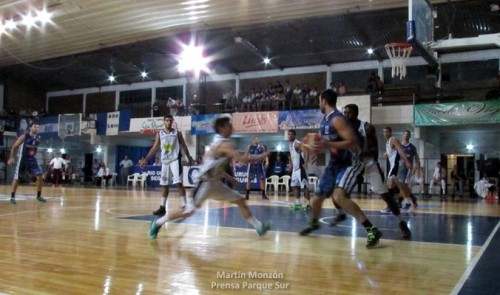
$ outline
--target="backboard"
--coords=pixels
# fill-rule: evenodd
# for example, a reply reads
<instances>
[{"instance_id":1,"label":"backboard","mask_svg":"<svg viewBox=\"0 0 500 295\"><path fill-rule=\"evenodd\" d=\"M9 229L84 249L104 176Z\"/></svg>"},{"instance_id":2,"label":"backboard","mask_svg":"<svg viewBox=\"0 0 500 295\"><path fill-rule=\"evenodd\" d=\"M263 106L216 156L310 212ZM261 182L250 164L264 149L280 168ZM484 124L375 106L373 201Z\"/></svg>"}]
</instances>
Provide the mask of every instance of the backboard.
<instances>
[{"instance_id":1,"label":"backboard","mask_svg":"<svg viewBox=\"0 0 500 295\"><path fill-rule=\"evenodd\" d=\"M409 4L407 30L407 42L413 46L413 50L415 51L427 61L430 65L435 66L438 64L437 59L435 56L434 51L431 47L434 42L434 12L432 6L428 0L408 0Z\"/></svg>"},{"instance_id":2,"label":"backboard","mask_svg":"<svg viewBox=\"0 0 500 295\"><path fill-rule=\"evenodd\" d=\"M64 138L68 136L80 136L81 134L81 124L82 114L63 114L58 116L59 123L58 126L58 136L62 138Z\"/></svg>"}]
</instances>

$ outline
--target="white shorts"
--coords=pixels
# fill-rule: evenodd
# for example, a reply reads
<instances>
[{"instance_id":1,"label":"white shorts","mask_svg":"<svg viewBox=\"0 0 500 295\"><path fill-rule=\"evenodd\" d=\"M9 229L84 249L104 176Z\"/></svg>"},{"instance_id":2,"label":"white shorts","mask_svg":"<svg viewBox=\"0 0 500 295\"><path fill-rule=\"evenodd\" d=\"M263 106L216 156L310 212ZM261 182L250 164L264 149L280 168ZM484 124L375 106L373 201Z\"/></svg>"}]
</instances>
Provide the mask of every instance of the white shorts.
<instances>
[{"instance_id":1,"label":"white shorts","mask_svg":"<svg viewBox=\"0 0 500 295\"><path fill-rule=\"evenodd\" d=\"M364 164L364 168L366 180L366 182L370 184L370 189L376 194L383 194L388 192L388 189L384 182L383 175L382 171L378 163L378 162L371 161Z\"/></svg>"},{"instance_id":2,"label":"white shorts","mask_svg":"<svg viewBox=\"0 0 500 295\"><path fill-rule=\"evenodd\" d=\"M308 188L309 183L308 182L308 178L307 174L303 168L292 171L290 187L300 187L301 189Z\"/></svg>"},{"instance_id":3,"label":"white shorts","mask_svg":"<svg viewBox=\"0 0 500 295\"><path fill-rule=\"evenodd\" d=\"M160 183L161 186L165 186L169 185L169 178L172 177L172 184L182 183L182 164L180 158L179 160L175 160L167 164L162 163ZM170 174L171 171L171 176Z\"/></svg>"},{"instance_id":4,"label":"white shorts","mask_svg":"<svg viewBox=\"0 0 500 295\"><path fill-rule=\"evenodd\" d=\"M201 180L193 190L193 194L194 204L196 208L200 207L203 202L208 199L218 200L221 201L233 202L246 198L236 191L230 188L226 185L220 180L216 179L211 179L209 180Z\"/></svg>"},{"instance_id":5,"label":"white shorts","mask_svg":"<svg viewBox=\"0 0 500 295\"><path fill-rule=\"evenodd\" d=\"M364 163L356 163L351 166L347 167L343 173L342 177L337 187L344 189L349 195L353 190L358 181L358 177L363 174L364 167Z\"/></svg>"}]
</instances>

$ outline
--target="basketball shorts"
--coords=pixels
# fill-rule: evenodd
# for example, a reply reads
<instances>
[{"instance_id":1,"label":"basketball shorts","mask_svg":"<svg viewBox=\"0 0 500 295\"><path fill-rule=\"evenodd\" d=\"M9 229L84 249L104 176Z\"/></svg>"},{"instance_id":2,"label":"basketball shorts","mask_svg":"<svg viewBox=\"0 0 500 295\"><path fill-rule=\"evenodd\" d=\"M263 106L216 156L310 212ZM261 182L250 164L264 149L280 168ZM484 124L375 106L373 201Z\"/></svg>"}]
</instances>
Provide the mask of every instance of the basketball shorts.
<instances>
[{"instance_id":1,"label":"basketball shorts","mask_svg":"<svg viewBox=\"0 0 500 295\"><path fill-rule=\"evenodd\" d=\"M300 169L294 170L292 173L291 178L291 182L290 186L293 187L299 187L302 189L308 187L308 176L305 170L306 169L301 168Z\"/></svg>"},{"instance_id":2,"label":"basketball shorts","mask_svg":"<svg viewBox=\"0 0 500 295\"><path fill-rule=\"evenodd\" d=\"M161 173L160 184L161 186L165 186L169 185L169 179L172 178L172 184L175 184L182 183L182 164L180 159L167 163L162 163L161 168Z\"/></svg>"}]
</instances>

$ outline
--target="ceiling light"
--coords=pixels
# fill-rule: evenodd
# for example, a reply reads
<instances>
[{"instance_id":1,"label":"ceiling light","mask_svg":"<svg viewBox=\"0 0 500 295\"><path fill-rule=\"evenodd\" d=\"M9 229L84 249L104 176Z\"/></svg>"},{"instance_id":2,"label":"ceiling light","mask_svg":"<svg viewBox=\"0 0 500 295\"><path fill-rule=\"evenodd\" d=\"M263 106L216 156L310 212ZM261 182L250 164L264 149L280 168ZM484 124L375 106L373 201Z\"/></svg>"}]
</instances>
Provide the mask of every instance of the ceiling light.
<instances>
[{"instance_id":1,"label":"ceiling light","mask_svg":"<svg viewBox=\"0 0 500 295\"><path fill-rule=\"evenodd\" d=\"M53 150L52 148L48 148L47 150L50 154L51 152L52 154Z\"/></svg>"},{"instance_id":2,"label":"ceiling light","mask_svg":"<svg viewBox=\"0 0 500 295\"><path fill-rule=\"evenodd\" d=\"M143 72L142 70L141 75L142 78L146 78L147 76L147 74L144 70Z\"/></svg>"},{"instance_id":3,"label":"ceiling light","mask_svg":"<svg viewBox=\"0 0 500 295\"><path fill-rule=\"evenodd\" d=\"M474 149L474 145L470 144L469 143L466 147L467 151L468 149L469 151Z\"/></svg>"},{"instance_id":4,"label":"ceiling light","mask_svg":"<svg viewBox=\"0 0 500 295\"><path fill-rule=\"evenodd\" d=\"M30 28L35 25L36 20L31 14L31 12L28 13L28 14L24 16L22 20L22 24L26 26L28 28Z\"/></svg>"},{"instance_id":5,"label":"ceiling light","mask_svg":"<svg viewBox=\"0 0 500 295\"><path fill-rule=\"evenodd\" d=\"M195 46L193 42L189 45L180 44L183 48L183 52L178 56L178 71L181 73L192 72L195 76L199 75L201 71L210 72L208 67L209 59L203 56L203 46Z\"/></svg>"},{"instance_id":6,"label":"ceiling light","mask_svg":"<svg viewBox=\"0 0 500 295\"><path fill-rule=\"evenodd\" d=\"M63 148L60 149L61 154L65 154L66 152L67 151Z\"/></svg>"},{"instance_id":7,"label":"ceiling light","mask_svg":"<svg viewBox=\"0 0 500 295\"><path fill-rule=\"evenodd\" d=\"M115 78L113 74L112 73L109 77L108 75L108 80L111 82L115 82Z\"/></svg>"},{"instance_id":8,"label":"ceiling light","mask_svg":"<svg viewBox=\"0 0 500 295\"><path fill-rule=\"evenodd\" d=\"M97 147L96 150L97 153L101 153L102 152L102 148L101 147Z\"/></svg>"},{"instance_id":9,"label":"ceiling light","mask_svg":"<svg viewBox=\"0 0 500 295\"><path fill-rule=\"evenodd\" d=\"M35 21L39 21L43 25L51 21L51 14L46 11L47 10L42 10L37 13L37 15Z\"/></svg>"},{"instance_id":10,"label":"ceiling light","mask_svg":"<svg viewBox=\"0 0 500 295\"><path fill-rule=\"evenodd\" d=\"M265 57L263 61L265 65L268 65L270 63L270 59L267 57Z\"/></svg>"},{"instance_id":11,"label":"ceiling light","mask_svg":"<svg viewBox=\"0 0 500 295\"><path fill-rule=\"evenodd\" d=\"M12 30L16 28L17 26L17 25L14 21L10 20L7 20L4 25L5 29Z\"/></svg>"},{"instance_id":12,"label":"ceiling light","mask_svg":"<svg viewBox=\"0 0 500 295\"><path fill-rule=\"evenodd\" d=\"M367 50L368 54L373 54L374 50L371 48L370 48Z\"/></svg>"}]
</instances>

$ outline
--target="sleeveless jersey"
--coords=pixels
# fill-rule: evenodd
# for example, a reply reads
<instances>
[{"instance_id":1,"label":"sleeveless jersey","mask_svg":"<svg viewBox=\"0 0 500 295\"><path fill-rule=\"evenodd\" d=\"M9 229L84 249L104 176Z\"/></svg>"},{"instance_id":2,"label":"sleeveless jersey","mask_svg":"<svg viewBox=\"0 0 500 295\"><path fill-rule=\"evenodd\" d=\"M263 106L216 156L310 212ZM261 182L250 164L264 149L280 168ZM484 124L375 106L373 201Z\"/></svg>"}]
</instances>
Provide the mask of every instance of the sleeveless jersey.
<instances>
[{"instance_id":1,"label":"sleeveless jersey","mask_svg":"<svg viewBox=\"0 0 500 295\"><path fill-rule=\"evenodd\" d=\"M386 149L387 159L391 168L394 167L399 157L397 156L399 155L397 149L391 147L390 143L394 137L392 137L386 141Z\"/></svg>"},{"instance_id":2,"label":"sleeveless jersey","mask_svg":"<svg viewBox=\"0 0 500 295\"><path fill-rule=\"evenodd\" d=\"M263 145L259 144L257 145L253 145L253 144L249 146L249 157L251 158L255 158L260 155L264 153L266 149ZM263 159L262 161L253 164L261 164L263 163Z\"/></svg>"},{"instance_id":3,"label":"sleeveless jersey","mask_svg":"<svg viewBox=\"0 0 500 295\"><path fill-rule=\"evenodd\" d=\"M25 138L18 151L19 155L18 153L19 158L21 158L25 160L29 160L36 159L37 150L38 144L39 146L40 141L37 135L33 136L32 137L29 133L25 133Z\"/></svg>"},{"instance_id":4,"label":"sleeveless jersey","mask_svg":"<svg viewBox=\"0 0 500 295\"><path fill-rule=\"evenodd\" d=\"M161 149L161 160L165 165L180 158L180 147L178 137L178 130L173 128L170 132L163 129L159 133Z\"/></svg>"},{"instance_id":5,"label":"sleeveless jersey","mask_svg":"<svg viewBox=\"0 0 500 295\"><path fill-rule=\"evenodd\" d=\"M411 143L407 143L409 144L402 144L402 148L404 152L410 163L413 163L415 158L416 152L416 147ZM404 163L401 159L401 163L404 164Z\"/></svg>"},{"instance_id":6,"label":"sleeveless jersey","mask_svg":"<svg viewBox=\"0 0 500 295\"><path fill-rule=\"evenodd\" d=\"M209 149L205 154L203 160L199 173L200 179L205 180L219 180L223 177L223 173L226 169L229 164L230 159L227 157L220 157L214 154L214 152L219 145L224 142L229 141L227 138L217 137L211 145Z\"/></svg>"},{"instance_id":7,"label":"sleeveless jersey","mask_svg":"<svg viewBox=\"0 0 500 295\"><path fill-rule=\"evenodd\" d=\"M322 138L328 141L337 141L341 140L341 139L334 127L331 125L331 121L338 116L344 116L339 110L336 110L325 116L320 123L320 127L319 132ZM350 156L347 150L341 150L334 154L331 150L330 153L330 161L332 164L339 163L348 163L350 159Z\"/></svg>"},{"instance_id":8,"label":"sleeveless jersey","mask_svg":"<svg viewBox=\"0 0 500 295\"><path fill-rule=\"evenodd\" d=\"M304 160L300 151L298 153L295 148L295 143L300 144L300 141L296 140L293 140L295 141L289 143L290 156L293 168L294 171L300 169L304 163Z\"/></svg>"},{"instance_id":9,"label":"sleeveless jersey","mask_svg":"<svg viewBox=\"0 0 500 295\"><path fill-rule=\"evenodd\" d=\"M369 150L367 135L365 125L366 127L367 122L365 121L360 121L360 126L359 126L357 131L359 135L361 138L360 143L361 151L364 152L368 152ZM379 156L375 155L372 157L363 157L361 160L366 163L371 162L377 162L378 158L378 157ZM377 149L377 154L378 154L378 150Z\"/></svg>"}]
</instances>

